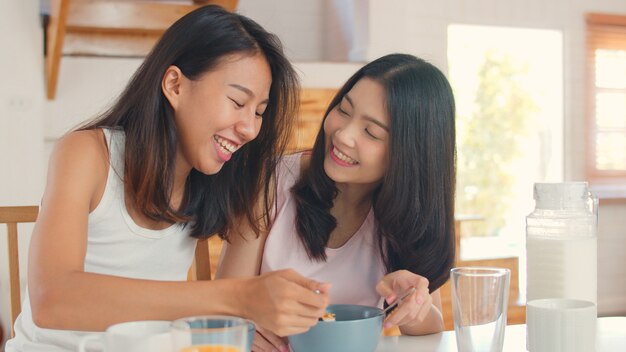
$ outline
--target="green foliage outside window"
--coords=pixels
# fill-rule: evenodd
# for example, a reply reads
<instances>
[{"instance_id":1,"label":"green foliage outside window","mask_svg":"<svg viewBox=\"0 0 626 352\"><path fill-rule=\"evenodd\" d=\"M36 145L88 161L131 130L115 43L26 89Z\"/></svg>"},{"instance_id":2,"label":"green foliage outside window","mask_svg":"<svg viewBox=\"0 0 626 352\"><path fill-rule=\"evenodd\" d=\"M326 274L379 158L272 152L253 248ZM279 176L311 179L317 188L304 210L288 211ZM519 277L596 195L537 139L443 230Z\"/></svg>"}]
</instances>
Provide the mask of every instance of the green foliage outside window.
<instances>
[{"instance_id":1,"label":"green foliage outside window","mask_svg":"<svg viewBox=\"0 0 626 352\"><path fill-rule=\"evenodd\" d=\"M479 78L472 111L467 114L458 113L457 118L458 157L457 164L457 214L480 215L485 220L466 223L463 230L465 236L485 236L498 235L499 230L505 225L505 215L509 209L515 179L524 176L515 174L513 165L525 147L524 142L534 124L533 119L538 108L522 83L523 78L527 71L526 67L517 63L511 56L491 51L487 54L479 72Z\"/></svg>"}]
</instances>

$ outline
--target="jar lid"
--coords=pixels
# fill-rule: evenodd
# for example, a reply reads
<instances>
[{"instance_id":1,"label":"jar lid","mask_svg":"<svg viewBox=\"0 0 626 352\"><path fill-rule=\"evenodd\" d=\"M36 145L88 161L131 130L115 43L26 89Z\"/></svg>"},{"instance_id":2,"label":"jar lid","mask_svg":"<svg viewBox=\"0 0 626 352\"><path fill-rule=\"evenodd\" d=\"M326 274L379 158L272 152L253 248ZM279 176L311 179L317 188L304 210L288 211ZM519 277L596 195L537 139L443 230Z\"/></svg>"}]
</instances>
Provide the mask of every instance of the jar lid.
<instances>
[{"instance_id":1,"label":"jar lid","mask_svg":"<svg viewBox=\"0 0 626 352\"><path fill-rule=\"evenodd\" d=\"M561 183L535 183L534 188L534 198L536 201L537 208L546 209L568 209L583 208L588 205L589 197L590 195L587 182L563 182Z\"/></svg>"}]
</instances>

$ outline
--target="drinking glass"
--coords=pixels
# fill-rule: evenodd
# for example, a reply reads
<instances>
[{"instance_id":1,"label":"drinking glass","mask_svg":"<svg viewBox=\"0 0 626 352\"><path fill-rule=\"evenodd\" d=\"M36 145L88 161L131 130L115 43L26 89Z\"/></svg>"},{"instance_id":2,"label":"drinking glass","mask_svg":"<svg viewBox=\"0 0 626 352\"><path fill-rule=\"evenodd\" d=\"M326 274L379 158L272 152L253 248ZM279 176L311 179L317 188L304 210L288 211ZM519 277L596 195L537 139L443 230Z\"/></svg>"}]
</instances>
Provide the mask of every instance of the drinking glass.
<instances>
[{"instance_id":1,"label":"drinking glass","mask_svg":"<svg viewBox=\"0 0 626 352\"><path fill-rule=\"evenodd\" d=\"M504 331L506 324L510 274L510 270L503 268L473 267L460 267L451 269L453 314L458 352L501 352L504 340Z\"/></svg>"},{"instance_id":2,"label":"drinking glass","mask_svg":"<svg viewBox=\"0 0 626 352\"><path fill-rule=\"evenodd\" d=\"M179 352L245 352L249 351L248 344L248 338L249 322L242 318L226 316L200 316L178 319L172 323L172 335L174 351Z\"/></svg>"}]
</instances>

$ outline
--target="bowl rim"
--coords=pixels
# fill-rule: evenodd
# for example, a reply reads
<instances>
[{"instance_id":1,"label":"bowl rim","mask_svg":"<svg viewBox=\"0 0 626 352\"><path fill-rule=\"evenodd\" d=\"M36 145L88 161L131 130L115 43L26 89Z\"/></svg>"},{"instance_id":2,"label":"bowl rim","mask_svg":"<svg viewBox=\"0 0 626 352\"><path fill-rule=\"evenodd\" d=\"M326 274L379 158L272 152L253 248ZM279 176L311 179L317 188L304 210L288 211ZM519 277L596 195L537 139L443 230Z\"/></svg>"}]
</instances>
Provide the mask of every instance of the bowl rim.
<instances>
[{"instance_id":1,"label":"bowl rim","mask_svg":"<svg viewBox=\"0 0 626 352\"><path fill-rule=\"evenodd\" d=\"M358 307L367 308L372 310L377 311L378 314L373 315L369 317L360 318L360 319L343 320L337 321L338 320L332 321L319 321L314 327L321 323L331 323L338 324L354 322L359 321L364 321L372 319L378 319L383 317L383 309L373 306L360 305L356 304L330 304L327 308L347 306L352 307Z\"/></svg>"}]
</instances>

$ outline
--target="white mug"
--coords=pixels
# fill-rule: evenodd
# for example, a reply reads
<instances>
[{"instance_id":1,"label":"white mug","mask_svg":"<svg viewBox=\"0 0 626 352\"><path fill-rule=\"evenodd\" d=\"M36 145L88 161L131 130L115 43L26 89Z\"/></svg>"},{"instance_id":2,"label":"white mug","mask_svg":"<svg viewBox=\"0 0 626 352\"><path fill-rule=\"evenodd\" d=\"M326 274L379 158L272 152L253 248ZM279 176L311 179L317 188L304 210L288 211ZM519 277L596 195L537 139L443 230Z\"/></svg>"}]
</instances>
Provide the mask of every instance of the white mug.
<instances>
[{"instance_id":1,"label":"white mug","mask_svg":"<svg viewBox=\"0 0 626 352\"><path fill-rule=\"evenodd\" d=\"M79 346L78 351L83 352L87 351L87 345L99 345L101 350L105 352L172 352L172 344L170 328L172 322L168 321L136 321L132 322L121 323L110 326L104 333L92 334L84 336L81 340Z\"/></svg>"},{"instance_id":2,"label":"white mug","mask_svg":"<svg viewBox=\"0 0 626 352\"><path fill-rule=\"evenodd\" d=\"M529 352L591 352L595 350L597 311L596 305L592 302L583 300L553 298L555 299L538 299L527 302L526 320L527 324L527 347Z\"/></svg>"}]
</instances>

